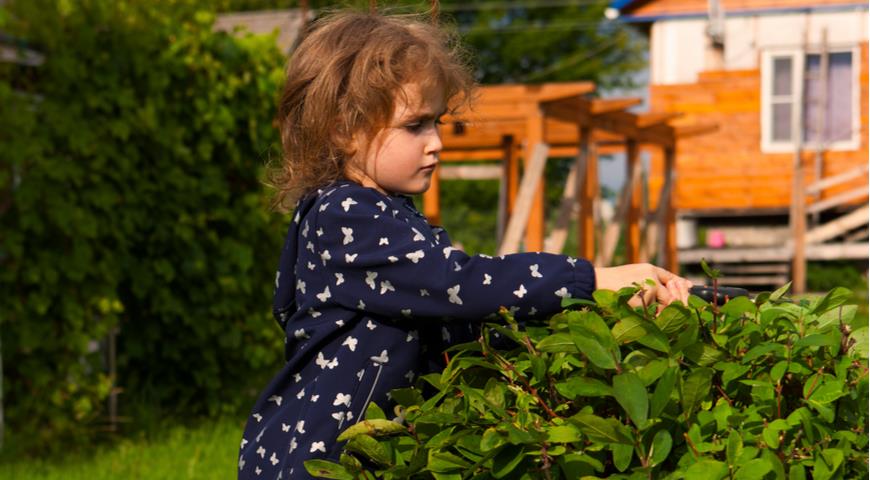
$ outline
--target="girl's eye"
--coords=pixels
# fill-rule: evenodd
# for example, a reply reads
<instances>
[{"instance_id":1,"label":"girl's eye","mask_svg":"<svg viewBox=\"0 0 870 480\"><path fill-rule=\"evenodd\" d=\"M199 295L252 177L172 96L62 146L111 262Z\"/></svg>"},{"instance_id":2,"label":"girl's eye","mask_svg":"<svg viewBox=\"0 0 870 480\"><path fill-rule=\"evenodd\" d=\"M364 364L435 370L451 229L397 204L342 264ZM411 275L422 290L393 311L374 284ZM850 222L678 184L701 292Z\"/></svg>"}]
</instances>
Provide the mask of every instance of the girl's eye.
<instances>
[{"instance_id":1,"label":"girl's eye","mask_svg":"<svg viewBox=\"0 0 870 480\"><path fill-rule=\"evenodd\" d=\"M420 122L414 122L416 123L407 124L405 125L405 129L411 132L416 132L420 131L424 123Z\"/></svg>"}]
</instances>

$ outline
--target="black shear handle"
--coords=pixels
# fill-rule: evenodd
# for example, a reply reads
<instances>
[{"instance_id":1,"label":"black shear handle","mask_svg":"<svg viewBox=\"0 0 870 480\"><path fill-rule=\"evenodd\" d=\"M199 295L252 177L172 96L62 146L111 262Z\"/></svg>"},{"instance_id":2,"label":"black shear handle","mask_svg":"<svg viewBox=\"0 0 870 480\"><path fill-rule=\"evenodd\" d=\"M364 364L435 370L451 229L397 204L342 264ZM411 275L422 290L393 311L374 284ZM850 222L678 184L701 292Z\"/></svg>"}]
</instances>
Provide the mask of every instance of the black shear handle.
<instances>
[{"instance_id":1,"label":"black shear handle","mask_svg":"<svg viewBox=\"0 0 870 480\"><path fill-rule=\"evenodd\" d=\"M746 289L734 287L728 287L718 286L715 293L716 299L716 303L720 305L724 304L728 299L732 299L739 296L744 296L748 297L749 293ZM714 290L712 286L694 286L689 289L689 293L699 297L708 302L712 303L714 298Z\"/></svg>"}]
</instances>

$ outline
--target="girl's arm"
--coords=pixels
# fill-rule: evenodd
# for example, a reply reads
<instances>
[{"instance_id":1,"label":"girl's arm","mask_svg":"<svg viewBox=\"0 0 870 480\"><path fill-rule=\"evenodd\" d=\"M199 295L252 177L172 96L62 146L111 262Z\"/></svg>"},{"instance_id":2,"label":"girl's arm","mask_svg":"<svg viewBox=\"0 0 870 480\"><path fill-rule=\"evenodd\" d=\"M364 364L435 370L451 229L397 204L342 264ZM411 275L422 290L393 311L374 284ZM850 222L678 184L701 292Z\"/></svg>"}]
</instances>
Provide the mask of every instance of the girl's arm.
<instances>
[{"instance_id":1,"label":"girl's arm","mask_svg":"<svg viewBox=\"0 0 870 480\"><path fill-rule=\"evenodd\" d=\"M501 306L513 309L518 317L552 314L560 310L561 300L566 297L590 298L595 286L595 273L591 264L583 259L543 253L525 253L494 257L480 255L472 256L435 241L430 231L420 231L400 217L394 217L389 200L371 189L341 188L320 202L316 209L316 226L309 235L322 262L315 267L322 272L329 287L318 299L338 303L347 308L362 310L389 317L409 316L477 320L497 312Z\"/></svg>"}]
</instances>

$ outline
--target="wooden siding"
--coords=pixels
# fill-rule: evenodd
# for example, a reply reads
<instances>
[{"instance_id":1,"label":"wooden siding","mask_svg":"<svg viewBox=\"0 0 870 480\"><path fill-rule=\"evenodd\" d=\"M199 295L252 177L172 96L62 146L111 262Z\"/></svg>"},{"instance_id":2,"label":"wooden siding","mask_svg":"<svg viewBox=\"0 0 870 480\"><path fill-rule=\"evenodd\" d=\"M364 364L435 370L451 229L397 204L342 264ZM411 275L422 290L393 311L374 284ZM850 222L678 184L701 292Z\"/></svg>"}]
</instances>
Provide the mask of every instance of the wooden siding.
<instances>
[{"instance_id":1,"label":"wooden siding","mask_svg":"<svg viewBox=\"0 0 870 480\"><path fill-rule=\"evenodd\" d=\"M652 0L636 2L622 10L623 14L630 17L650 17L674 15L707 14L708 0ZM826 7L841 5L854 5L863 3L855 0L721 0L721 5L725 12L776 9Z\"/></svg>"},{"instance_id":2,"label":"wooden siding","mask_svg":"<svg viewBox=\"0 0 870 480\"><path fill-rule=\"evenodd\" d=\"M702 72L697 83L676 85L654 85L650 87L651 110L658 112L684 112L679 123L716 122L720 130L707 135L681 140L677 148L677 185L674 199L676 208L683 210L777 208L787 208L790 202L794 153L766 154L761 152L760 98L761 84L760 70L747 70ZM823 177L834 175L868 163L868 53L867 42L860 46L860 146L858 150L825 152L823 158ZM651 149L650 192L658 192L663 182L662 172L663 156L659 149ZM867 178L860 178L823 191L823 199L867 184ZM807 150L803 154L807 185L815 180L813 170L815 150ZM655 209L658 200L653 197L650 204Z\"/></svg>"}]
</instances>

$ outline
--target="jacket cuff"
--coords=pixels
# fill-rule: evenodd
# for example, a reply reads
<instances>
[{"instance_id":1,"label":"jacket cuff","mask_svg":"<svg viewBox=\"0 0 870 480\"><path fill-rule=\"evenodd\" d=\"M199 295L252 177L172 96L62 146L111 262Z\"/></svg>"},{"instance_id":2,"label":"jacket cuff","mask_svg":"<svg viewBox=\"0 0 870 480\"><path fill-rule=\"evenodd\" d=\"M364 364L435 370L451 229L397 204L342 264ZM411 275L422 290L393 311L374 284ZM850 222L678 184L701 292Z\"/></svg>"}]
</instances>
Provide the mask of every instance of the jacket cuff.
<instances>
[{"instance_id":1,"label":"jacket cuff","mask_svg":"<svg viewBox=\"0 0 870 480\"><path fill-rule=\"evenodd\" d=\"M572 298L587 299L592 300L592 294L596 288L596 281L594 267L588 260L581 258L577 258L575 263L573 288L571 292Z\"/></svg>"}]
</instances>

